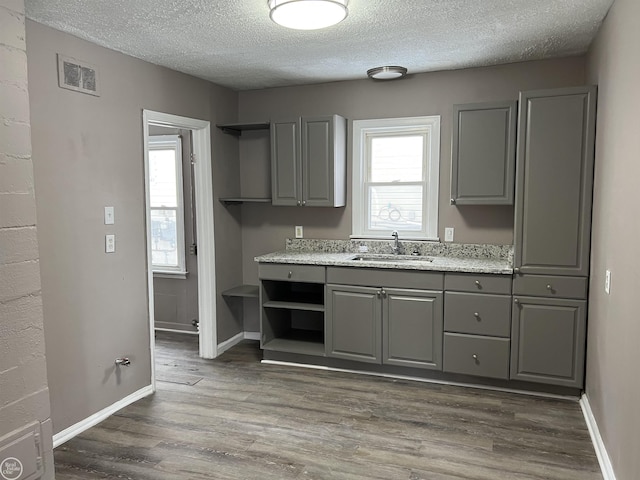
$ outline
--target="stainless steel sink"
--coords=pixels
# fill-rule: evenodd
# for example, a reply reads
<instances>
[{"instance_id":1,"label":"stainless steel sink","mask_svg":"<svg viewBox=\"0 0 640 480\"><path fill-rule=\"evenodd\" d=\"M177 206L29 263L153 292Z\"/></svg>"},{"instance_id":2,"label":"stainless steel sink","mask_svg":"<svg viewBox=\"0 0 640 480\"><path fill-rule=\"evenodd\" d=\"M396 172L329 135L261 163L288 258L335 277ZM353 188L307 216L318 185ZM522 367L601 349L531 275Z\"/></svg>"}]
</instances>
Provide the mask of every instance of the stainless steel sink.
<instances>
[{"instance_id":1,"label":"stainless steel sink","mask_svg":"<svg viewBox=\"0 0 640 480\"><path fill-rule=\"evenodd\" d=\"M434 258L424 256L402 255L373 254L372 254L359 254L349 259L354 261L371 262L390 263L399 262L414 262L418 261L427 262L432 262Z\"/></svg>"}]
</instances>

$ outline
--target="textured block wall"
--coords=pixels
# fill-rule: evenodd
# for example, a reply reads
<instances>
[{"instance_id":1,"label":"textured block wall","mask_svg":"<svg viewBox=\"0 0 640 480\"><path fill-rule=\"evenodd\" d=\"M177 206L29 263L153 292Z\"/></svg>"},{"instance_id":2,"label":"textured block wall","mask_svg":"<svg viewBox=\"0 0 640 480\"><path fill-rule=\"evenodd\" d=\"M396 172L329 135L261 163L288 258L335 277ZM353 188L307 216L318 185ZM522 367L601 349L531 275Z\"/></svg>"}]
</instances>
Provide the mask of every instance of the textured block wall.
<instances>
[{"instance_id":1,"label":"textured block wall","mask_svg":"<svg viewBox=\"0 0 640 480\"><path fill-rule=\"evenodd\" d=\"M45 475L41 478L54 479L49 396L47 384L43 326L42 302L40 292L40 274L36 233L36 214L31 153L30 125L24 7L24 0L0 0L0 448L3 437L20 428L35 421L42 421L42 432L45 455Z\"/></svg>"}]
</instances>

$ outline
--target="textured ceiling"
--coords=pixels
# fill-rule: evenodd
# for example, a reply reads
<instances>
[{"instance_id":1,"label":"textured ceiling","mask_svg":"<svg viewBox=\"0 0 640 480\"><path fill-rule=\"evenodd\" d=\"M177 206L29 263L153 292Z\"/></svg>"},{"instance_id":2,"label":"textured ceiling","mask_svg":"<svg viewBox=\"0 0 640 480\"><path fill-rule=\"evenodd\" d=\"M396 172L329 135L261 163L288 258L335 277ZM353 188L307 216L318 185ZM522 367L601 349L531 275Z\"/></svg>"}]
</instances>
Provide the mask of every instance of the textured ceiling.
<instances>
[{"instance_id":1,"label":"textured ceiling","mask_svg":"<svg viewBox=\"0 0 640 480\"><path fill-rule=\"evenodd\" d=\"M367 69L383 65L403 65L412 73L481 66L585 53L614 0L349 0L349 17L341 23L322 31L296 31L277 26L270 19L266 0L25 0L28 18L98 44L150 62L193 75L236 90L241 90L365 78Z\"/></svg>"}]
</instances>

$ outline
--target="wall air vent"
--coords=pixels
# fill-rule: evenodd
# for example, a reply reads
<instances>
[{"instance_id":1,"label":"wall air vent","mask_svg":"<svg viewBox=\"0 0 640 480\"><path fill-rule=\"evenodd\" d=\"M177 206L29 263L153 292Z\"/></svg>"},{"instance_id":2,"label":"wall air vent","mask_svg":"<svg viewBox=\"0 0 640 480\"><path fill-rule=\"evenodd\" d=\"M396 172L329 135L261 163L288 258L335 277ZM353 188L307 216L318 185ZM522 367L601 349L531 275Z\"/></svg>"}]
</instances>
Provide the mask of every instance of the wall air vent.
<instances>
[{"instance_id":1,"label":"wall air vent","mask_svg":"<svg viewBox=\"0 0 640 480\"><path fill-rule=\"evenodd\" d=\"M88 94L96 96L100 96L99 89L98 71L96 67L86 62L58 54L58 73L59 87Z\"/></svg>"}]
</instances>

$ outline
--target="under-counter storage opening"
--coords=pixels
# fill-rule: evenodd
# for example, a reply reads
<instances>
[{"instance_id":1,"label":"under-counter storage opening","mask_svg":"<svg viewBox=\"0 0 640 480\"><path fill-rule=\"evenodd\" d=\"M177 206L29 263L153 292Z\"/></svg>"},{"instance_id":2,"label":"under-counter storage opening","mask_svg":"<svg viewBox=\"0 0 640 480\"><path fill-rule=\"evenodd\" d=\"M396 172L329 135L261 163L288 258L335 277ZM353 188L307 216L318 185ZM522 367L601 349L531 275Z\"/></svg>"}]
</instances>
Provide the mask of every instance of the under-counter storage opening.
<instances>
[{"instance_id":1,"label":"under-counter storage opening","mask_svg":"<svg viewBox=\"0 0 640 480\"><path fill-rule=\"evenodd\" d=\"M262 328L261 345L263 349L311 355L325 356L324 284L293 282L270 280L261 280L261 324Z\"/></svg>"}]
</instances>

